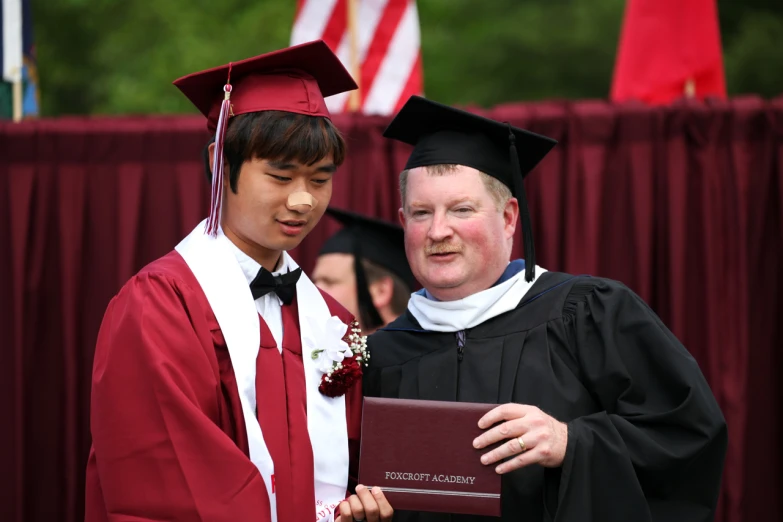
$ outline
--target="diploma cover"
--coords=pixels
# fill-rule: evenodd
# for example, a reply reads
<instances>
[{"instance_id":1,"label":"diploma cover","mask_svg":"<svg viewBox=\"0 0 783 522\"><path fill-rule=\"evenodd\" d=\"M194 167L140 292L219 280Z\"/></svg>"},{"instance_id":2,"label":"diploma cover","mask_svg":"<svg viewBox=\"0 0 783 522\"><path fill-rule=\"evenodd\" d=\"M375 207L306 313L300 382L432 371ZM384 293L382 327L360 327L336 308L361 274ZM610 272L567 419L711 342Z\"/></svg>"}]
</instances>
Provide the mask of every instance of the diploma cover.
<instances>
[{"instance_id":1,"label":"diploma cover","mask_svg":"<svg viewBox=\"0 0 783 522\"><path fill-rule=\"evenodd\" d=\"M394 510L423 511L490 516L501 516L501 476L495 472L496 464L486 466L480 463L480 457L490 449L475 450L471 442L483 432L477 425L481 417L497 405L483 404L366 397L364 398L359 476L359 483L370 487L379 485Z\"/></svg>"}]
</instances>

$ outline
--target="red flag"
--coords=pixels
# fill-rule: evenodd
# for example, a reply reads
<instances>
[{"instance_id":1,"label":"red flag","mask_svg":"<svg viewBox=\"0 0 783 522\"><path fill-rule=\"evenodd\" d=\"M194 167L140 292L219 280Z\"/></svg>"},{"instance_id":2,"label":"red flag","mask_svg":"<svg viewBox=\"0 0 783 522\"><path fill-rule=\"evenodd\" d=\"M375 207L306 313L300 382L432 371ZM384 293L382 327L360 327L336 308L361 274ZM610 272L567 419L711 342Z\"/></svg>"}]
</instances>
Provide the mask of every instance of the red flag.
<instances>
[{"instance_id":1,"label":"red flag","mask_svg":"<svg viewBox=\"0 0 783 522\"><path fill-rule=\"evenodd\" d=\"M687 96L700 98L711 97L727 98L716 3L716 0L628 0L618 52L610 98L614 101L638 100L652 104L665 104Z\"/></svg>"}]
</instances>

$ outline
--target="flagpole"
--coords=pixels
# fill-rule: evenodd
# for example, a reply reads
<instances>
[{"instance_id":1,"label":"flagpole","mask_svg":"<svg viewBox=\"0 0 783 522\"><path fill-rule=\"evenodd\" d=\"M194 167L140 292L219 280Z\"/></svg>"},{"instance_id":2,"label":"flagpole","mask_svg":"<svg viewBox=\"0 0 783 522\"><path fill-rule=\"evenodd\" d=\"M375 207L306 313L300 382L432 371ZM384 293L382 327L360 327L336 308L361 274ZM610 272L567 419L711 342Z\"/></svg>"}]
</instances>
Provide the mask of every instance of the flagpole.
<instances>
[{"instance_id":1,"label":"flagpole","mask_svg":"<svg viewBox=\"0 0 783 522\"><path fill-rule=\"evenodd\" d=\"M20 122L23 117L23 87L21 70L20 72L17 68L18 73L14 75L15 79L12 83L12 114L13 122Z\"/></svg>"},{"instance_id":2,"label":"flagpole","mask_svg":"<svg viewBox=\"0 0 783 522\"><path fill-rule=\"evenodd\" d=\"M684 94L686 98L690 99L695 97L696 93L696 88L695 81L690 77L686 82L684 88Z\"/></svg>"},{"instance_id":3,"label":"flagpole","mask_svg":"<svg viewBox=\"0 0 783 522\"><path fill-rule=\"evenodd\" d=\"M361 86L360 82L361 78L361 68L359 52L358 35L358 4L359 0L347 0L347 28L349 37L350 51L350 71L358 87L356 90L350 92L348 102L348 109L351 113L360 111L361 99L360 92Z\"/></svg>"}]
</instances>

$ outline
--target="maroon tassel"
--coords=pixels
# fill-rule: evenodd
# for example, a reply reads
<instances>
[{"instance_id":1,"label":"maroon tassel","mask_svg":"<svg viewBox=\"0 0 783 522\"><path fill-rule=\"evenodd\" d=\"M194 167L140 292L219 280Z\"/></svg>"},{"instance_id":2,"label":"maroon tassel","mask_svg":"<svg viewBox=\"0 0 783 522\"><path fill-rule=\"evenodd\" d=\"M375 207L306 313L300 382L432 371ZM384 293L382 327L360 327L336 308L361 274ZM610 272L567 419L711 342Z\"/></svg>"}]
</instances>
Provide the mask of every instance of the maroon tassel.
<instances>
[{"instance_id":1,"label":"maroon tassel","mask_svg":"<svg viewBox=\"0 0 783 522\"><path fill-rule=\"evenodd\" d=\"M224 99L221 106L216 132L213 164L212 167L212 186L210 210L205 232L213 237L217 235L217 231L221 222L222 211L224 166L223 149L226 129L230 115L230 95L232 88L229 82L224 86ZM230 67L229 69L229 80L230 82Z\"/></svg>"}]
</instances>

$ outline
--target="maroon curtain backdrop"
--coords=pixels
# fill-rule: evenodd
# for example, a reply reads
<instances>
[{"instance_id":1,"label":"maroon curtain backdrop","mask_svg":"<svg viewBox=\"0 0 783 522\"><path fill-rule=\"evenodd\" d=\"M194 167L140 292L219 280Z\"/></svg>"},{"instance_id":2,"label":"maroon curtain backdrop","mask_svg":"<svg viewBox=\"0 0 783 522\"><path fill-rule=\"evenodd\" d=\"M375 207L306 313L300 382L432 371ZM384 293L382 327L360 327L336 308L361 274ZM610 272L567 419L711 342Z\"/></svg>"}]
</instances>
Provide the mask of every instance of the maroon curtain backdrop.
<instances>
[{"instance_id":1,"label":"maroon curtain backdrop","mask_svg":"<svg viewBox=\"0 0 783 522\"><path fill-rule=\"evenodd\" d=\"M783 510L778 496L783 489L783 385L780 378L783 329L778 323L783 312L783 98L769 103L750 97L716 105L685 105L669 108L615 107L602 102L558 103L501 106L485 113L559 139L560 144L527 181L540 263L550 269L606 276L622 280L646 299L698 359L728 420L731 435L718 521L780 520ZM208 137L201 119L188 117L65 119L0 124L0 329L5 334L0 348L0 411L5 419L0 430L0 520L11 522L75 521L82 520L84 468L90 442L89 423L90 377L95 338L106 304L130 276L148 262L166 253L205 215L208 191L199 154ZM395 183L409 148L381 138L386 118L340 117L335 120L347 137L350 156L336 177L332 204L394 220L399 201ZM325 220L293 254L309 270L322 242L338 226Z\"/></svg>"}]
</instances>

